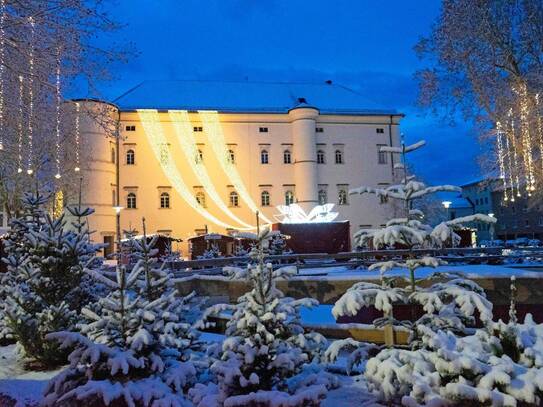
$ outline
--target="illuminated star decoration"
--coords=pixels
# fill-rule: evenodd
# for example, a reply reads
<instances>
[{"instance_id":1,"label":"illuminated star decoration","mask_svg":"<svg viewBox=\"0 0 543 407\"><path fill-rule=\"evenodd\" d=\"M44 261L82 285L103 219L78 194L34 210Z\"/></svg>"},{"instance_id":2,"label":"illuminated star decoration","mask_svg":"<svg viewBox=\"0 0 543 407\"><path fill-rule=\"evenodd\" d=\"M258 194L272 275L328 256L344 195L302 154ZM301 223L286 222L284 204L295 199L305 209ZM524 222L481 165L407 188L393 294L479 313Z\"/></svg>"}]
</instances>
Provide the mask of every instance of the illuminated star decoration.
<instances>
[{"instance_id":1,"label":"illuminated star decoration","mask_svg":"<svg viewBox=\"0 0 543 407\"><path fill-rule=\"evenodd\" d=\"M298 204L284 205L280 205L276 207L281 214L273 216L281 223L289 224L308 223L327 223L331 222L339 216L338 212L331 212L335 204L327 203L329 204L315 206L308 214Z\"/></svg>"}]
</instances>

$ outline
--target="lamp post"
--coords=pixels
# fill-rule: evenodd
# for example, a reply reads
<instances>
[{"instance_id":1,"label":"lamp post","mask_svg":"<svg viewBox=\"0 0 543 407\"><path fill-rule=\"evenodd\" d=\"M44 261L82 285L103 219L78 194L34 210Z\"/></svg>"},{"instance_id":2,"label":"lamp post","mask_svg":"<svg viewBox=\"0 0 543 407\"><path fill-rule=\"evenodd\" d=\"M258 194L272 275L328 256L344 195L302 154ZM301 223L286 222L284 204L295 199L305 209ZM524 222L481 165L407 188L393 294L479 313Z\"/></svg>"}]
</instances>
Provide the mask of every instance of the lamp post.
<instances>
[{"instance_id":1,"label":"lamp post","mask_svg":"<svg viewBox=\"0 0 543 407\"><path fill-rule=\"evenodd\" d=\"M443 201L442 204L443 206L446 210L446 219L448 222L449 218L449 208L452 203L451 201Z\"/></svg>"}]
</instances>

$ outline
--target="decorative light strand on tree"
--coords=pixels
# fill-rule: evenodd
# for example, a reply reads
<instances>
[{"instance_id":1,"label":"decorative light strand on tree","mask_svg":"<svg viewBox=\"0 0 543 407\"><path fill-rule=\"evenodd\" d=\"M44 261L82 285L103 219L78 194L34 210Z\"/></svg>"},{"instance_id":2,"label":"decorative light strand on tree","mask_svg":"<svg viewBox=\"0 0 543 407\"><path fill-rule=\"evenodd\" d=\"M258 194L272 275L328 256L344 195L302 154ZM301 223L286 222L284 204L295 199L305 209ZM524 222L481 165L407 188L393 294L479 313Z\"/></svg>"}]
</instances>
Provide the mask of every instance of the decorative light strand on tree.
<instances>
[{"instance_id":1,"label":"decorative light strand on tree","mask_svg":"<svg viewBox=\"0 0 543 407\"><path fill-rule=\"evenodd\" d=\"M35 23L33 17L29 17L29 21L31 29L31 41L29 49L29 79L28 83L29 91L29 102L28 125L28 151L27 172L28 176L33 174L32 164L33 152L33 119L34 101L33 86L34 78L33 80L34 72L34 57L35 35Z\"/></svg>"},{"instance_id":2,"label":"decorative light strand on tree","mask_svg":"<svg viewBox=\"0 0 543 407\"><path fill-rule=\"evenodd\" d=\"M0 0L0 150L4 149L4 94L5 88L4 90L5 52L5 32L4 28L5 22L5 0Z\"/></svg>"},{"instance_id":3,"label":"decorative light strand on tree","mask_svg":"<svg viewBox=\"0 0 543 407\"><path fill-rule=\"evenodd\" d=\"M516 194L517 198L521 196L520 191L520 181L519 174L520 170L519 167L517 149L516 145L515 124L514 119L512 116L512 110L510 110L511 120L511 131L510 136L513 153L513 165L512 169L513 169L515 173L516 189L517 190Z\"/></svg>"},{"instance_id":4,"label":"decorative light strand on tree","mask_svg":"<svg viewBox=\"0 0 543 407\"><path fill-rule=\"evenodd\" d=\"M538 139L540 156L541 168L543 174L543 124L542 113L540 107L540 97L539 93L535 95L536 108L537 120L537 127Z\"/></svg>"},{"instance_id":5,"label":"decorative light strand on tree","mask_svg":"<svg viewBox=\"0 0 543 407\"><path fill-rule=\"evenodd\" d=\"M76 157L76 164L74 169L75 173L80 171L80 106L79 102L76 102L75 105L76 109L75 122L75 137L76 149L75 153Z\"/></svg>"},{"instance_id":6,"label":"decorative light strand on tree","mask_svg":"<svg viewBox=\"0 0 543 407\"><path fill-rule=\"evenodd\" d=\"M17 173L23 173L22 162L22 147L23 133L24 111L23 107L24 103L23 96L24 98L24 77L20 74L18 78L19 82L18 103L18 126L17 130L18 144L18 166Z\"/></svg>"},{"instance_id":7,"label":"decorative light strand on tree","mask_svg":"<svg viewBox=\"0 0 543 407\"><path fill-rule=\"evenodd\" d=\"M56 82L55 86L56 96L56 149L56 155L55 159L56 163L56 172L55 179L61 179L60 168L60 154L61 150L60 143L60 122L61 118L60 116L61 94L60 81L61 67L60 52L60 48L57 49L56 68Z\"/></svg>"},{"instance_id":8,"label":"decorative light strand on tree","mask_svg":"<svg viewBox=\"0 0 543 407\"><path fill-rule=\"evenodd\" d=\"M520 86L520 90L515 89L520 101L519 100L520 118L520 128L522 144L525 177L526 183L525 188L529 197L531 195L531 191L535 191L535 180L533 168L532 149L532 145L530 129L530 113L528 96L526 83L522 83Z\"/></svg>"},{"instance_id":9,"label":"decorative light strand on tree","mask_svg":"<svg viewBox=\"0 0 543 407\"><path fill-rule=\"evenodd\" d=\"M505 171L504 158L503 144L502 140L503 132L502 127L500 122L496 122L496 139L498 154L498 161L499 165L500 179L502 180L504 192L504 200L508 202L507 184Z\"/></svg>"},{"instance_id":10,"label":"decorative light strand on tree","mask_svg":"<svg viewBox=\"0 0 543 407\"><path fill-rule=\"evenodd\" d=\"M508 162L508 171L510 179L511 195L511 199L509 199L513 202L515 201L514 180L513 170L512 155L512 151L510 145L509 139L510 133L509 135L507 131L505 133L505 140ZM510 109L509 116L509 123L511 123L511 117L512 113Z\"/></svg>"}]
</instances>

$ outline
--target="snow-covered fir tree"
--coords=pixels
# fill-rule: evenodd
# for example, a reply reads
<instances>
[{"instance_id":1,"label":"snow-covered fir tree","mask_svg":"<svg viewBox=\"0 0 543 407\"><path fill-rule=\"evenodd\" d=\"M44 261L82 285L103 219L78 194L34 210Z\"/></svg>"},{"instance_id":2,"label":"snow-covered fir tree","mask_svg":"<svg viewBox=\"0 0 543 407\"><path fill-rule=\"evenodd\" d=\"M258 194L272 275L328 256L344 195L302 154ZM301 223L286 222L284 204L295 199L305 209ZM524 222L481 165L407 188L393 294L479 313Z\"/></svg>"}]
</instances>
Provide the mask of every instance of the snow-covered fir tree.
<instances>
[{"instance_id":1,"label":"snow-covered fir tree","mask_svg":"<svg viewBox=\"0 0 543 407\"><path fill-rule=\"evenodd\" d=\"M117 265L114 281L96 270L86 270L96 281L108 286L111 290L108 296L100 300L95 310L84 308L83 313L87 321L79 326L81 333L63 332L49 334L48 339L61 343L62 347L76 348L69 356L70 366L50 381L45 393L45 406L74 406L75 405L102 406L106 405L147 407L156 406L180 407L192 405L186 398L186 390L196 381L197 371L192 360L201 345L198 341L198 334L193 325L200 303L193 294L183 297L178 294L171 277L163 270L154 268L155 240L146 238L131 242L139 260L129 273L124 265Z\"/></svg>"},{"instance_id":2,"label":"snow-covered fir tree","mask_svg":"<svg viewBox=\"0 0 543 407\"><path fill-rule=\"evenodd\" d=\"M23 202L24 216L14 220L6 242L8 273L2 278L2 285L5 290L5 300L1 303L2 335L11 337L20 345L26 357L47 366L53 366L65 362L67 353L45 339L47 334L55 331L75 328L81 307L94 299L93 287L88 284L83 271L84 267L91 267L99 247L90 242L88 230L84 219L93 213L93 209L76 207L66 208L75 220L69 228L63 214L56 219L46 212L48 197L38 192L25 194Z\"/></svg>"},{"instance_id":3,"label":"snow-covered fir tree","mask_svg":"<svg viewBox=\"0 0 543 407\"><path fill-rule=\"evenodd\" d=\"M245 280L250 284L251 290L239 298L237 304L233 306L222 305L209 308L208 313L212 313L230 308L233 312L232 317L227 325L226 336L220 355L220 359L212 364L211 371L215 377L214 383L197 385L190 393L195 404L202 407L223 406L317 406L326 395L327 389L335 385L330 376L320 371L319 363L326 340L319 334L304 332L299 313L302 306L315 306L317 302L311 299L295 300L284 296L276 286L276 279L287 278L296 272L295 267L285 267L275 270L265 259L273 233L266 229L255 237L256 243L250 254L252 261L246 269L228 267L224 269L232 278Z\"/></svg>"}]
</instances>

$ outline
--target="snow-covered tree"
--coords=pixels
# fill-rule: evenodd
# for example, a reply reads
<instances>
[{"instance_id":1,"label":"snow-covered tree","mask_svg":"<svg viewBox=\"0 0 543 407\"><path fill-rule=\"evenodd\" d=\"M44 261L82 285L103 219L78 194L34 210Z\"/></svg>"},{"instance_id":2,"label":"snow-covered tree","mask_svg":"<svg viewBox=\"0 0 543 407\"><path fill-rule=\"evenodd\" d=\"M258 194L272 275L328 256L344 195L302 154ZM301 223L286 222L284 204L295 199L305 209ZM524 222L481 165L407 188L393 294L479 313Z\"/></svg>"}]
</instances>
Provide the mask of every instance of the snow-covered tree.
<instances>
[{"instance_id":1,"label":"snow-covered tree","mask_svg":"<svg viewBox=\"0 0 543 407\"><path fill-rule=\"evenodd\" d=\"M81 308L94 298L93 287L87 284L83 269L96 261L95 254L100 247L91 243L84 219L93 213L93 209L75 207L66 208L76 220L72 227L68 227L63 215L55 219L46 212L47 197L38 193L26 194L23 201L24 216L14 220L6 242L6 248L8 271L2 280L5 298L1 305L2 335L12 337L22 348L26 356L45 365L54 365L65 361L66 353L44 339L47 334L54 331L74 328Z\"/></svg>"},{"instance_id":2,"label":"snow-covered tree","mask_svg":"<svg viewBox=\"0 0 543 407\"><path fill-rule=\"evenodd\" d=\"M87 321L79 326L80 332L59 332L48 335L48 339L56 343L60 342L62 348L75 348L69 357L70 366L50 381L45 393L44 405L57 407L79 405L100 406L104 405L153 407L158 406L181 407L193 405L186 399L186 391L195 381L197 372L192 359L200 346L197 332L190 321L199 304L193 294L183 297L172 286L173 282L156 284L152 270L147 268L145 257L155 249L144 239L139 241L140 259L129 273L122 264L117 266L114 280L95 270L86 270L95 280L110 287L110 294L99 301L95 311L84 307L83 314Z\"/></svg>"},{"instance_id":3,"label":"snow-covered tree","mask_svg":"<svg viewBox=\"0 0 543 407\"><path fill-rule=\"evenodd\" d=\"M317 364L326 341L320 334L304 332L299 313L302 306L313 306L317 304L315 300L305 299L296 300L285 297L281 291L276 288L276 279L287 278L296 272L295 267L284 267L276 270L264 261L273 232L265 229L255 238L256 244L250 254L252 261L245 269L229 267L224 269L232 278L245 280L251 285L251 290L239 298L235 306L220 305L209 309L207 313L213 313L219 310L231 309L233 314L227 325L226 338L222 346L219 359L210 368L215 377L215 382L207 385L199 384L191 392L194 403L200 406L317 406L334 382L328 375L321 373Z\"/></svg>"}]
</instances>

